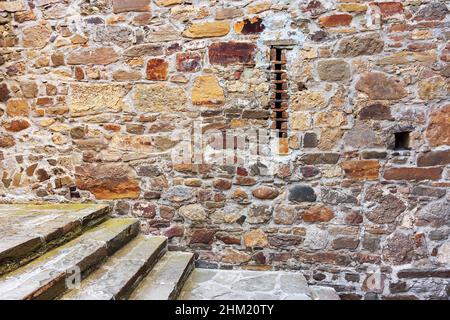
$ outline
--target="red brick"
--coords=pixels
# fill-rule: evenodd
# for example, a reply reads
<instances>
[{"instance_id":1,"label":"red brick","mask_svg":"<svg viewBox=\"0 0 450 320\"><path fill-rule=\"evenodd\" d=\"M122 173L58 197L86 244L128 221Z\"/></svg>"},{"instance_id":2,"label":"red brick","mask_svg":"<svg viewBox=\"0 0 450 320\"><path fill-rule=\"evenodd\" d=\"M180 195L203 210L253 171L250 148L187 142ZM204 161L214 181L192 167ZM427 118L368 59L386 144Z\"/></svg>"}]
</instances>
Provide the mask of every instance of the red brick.
<instances>
[{"instance_id":1,"label":"red brick","mask_svg":"<svg viewBox=\"0 0 450 320\"><path fill-rule=\"evenodd\" d=\"M384 174L384 178L387 180L416 180L414 181L423 180L436 180L440 179L443 169L439 167L426 168L406 167L396 168L387 169Z\"/></svg>"},{"instance_id":2,"label":"red brick","mask_svg":"<svg viewBox=\"0 0 450 320\"><path fill-rule=\"evenodd\" d=\"M351 24L352 20L352 15L348 14L333 14L335 15L325 16L320 18L319 20L320 26L321 24L324 28L325 27L349 26Z\"/></svg>"}]
</instances>

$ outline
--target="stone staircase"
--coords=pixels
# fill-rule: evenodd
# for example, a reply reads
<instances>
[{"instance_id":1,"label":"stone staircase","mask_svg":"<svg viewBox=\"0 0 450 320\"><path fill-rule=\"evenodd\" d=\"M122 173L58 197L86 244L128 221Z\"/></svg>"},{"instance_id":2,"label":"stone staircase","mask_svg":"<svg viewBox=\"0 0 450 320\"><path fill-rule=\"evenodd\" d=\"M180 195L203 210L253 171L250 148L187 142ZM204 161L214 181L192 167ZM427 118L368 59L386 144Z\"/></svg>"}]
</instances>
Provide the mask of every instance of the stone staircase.
<instances>
[{"instance_id":1,"label":"stone staircase","mask_svg":"<svg viewBox=\"0 0 450 320\"><path fill-rule=\"evenodd\" d=\"M139 234L139 223L137 219L125 218L110 218L108 207L103 205L96 205L74 204L76 205L0 205L0 300L47 299L81 299L85 300L108 299L120 299L157 300L176 299L185 281L194 267L193 253L167 252L167 239L163 237L150 237Z\"/></svg>"},{"instance_id":2,"label":"stone staircase","mask_svg":"<svg viewBox=\"0 0 450 320\"><path fill-rule=\"evenodd\" d=\"M293 272L262 272L238 270L233 271L197 269L192 273L194 269L194 257L192 253L168 252L166 237L146 236L139 233L139 220L131 218L110 218L108 206L91 204L47 205L0 205L0 300L60 299L65 300L117 300L121 299L142 300L173 300L178 298L185 300L228 300L283 299L308 300L328 300L339 299L334 289L330 288L309 286L302 274Z\"/></svg>"}]
</instances>

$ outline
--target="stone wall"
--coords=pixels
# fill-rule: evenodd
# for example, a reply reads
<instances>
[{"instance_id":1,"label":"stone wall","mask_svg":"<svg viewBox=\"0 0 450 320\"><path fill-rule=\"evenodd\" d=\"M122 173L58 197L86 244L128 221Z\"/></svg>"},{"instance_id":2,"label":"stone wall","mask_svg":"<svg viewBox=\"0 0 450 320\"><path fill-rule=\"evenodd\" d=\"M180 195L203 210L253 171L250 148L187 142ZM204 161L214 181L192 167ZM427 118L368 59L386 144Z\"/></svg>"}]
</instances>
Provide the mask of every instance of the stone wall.
<instances>
[{"instance_id":1,"label":"stone wall","mask_svg":"<svg viewBox=\"0 0 450 320\"><path fill-rule=\"evenodd\" d=\"M0 1L0 202L49 201L108 201L117 214L140 217L144 233L167 235L173 248L197 252L197 266L214 268L285 269L303 270L310 282L334 286L344 299L445 298L450 295L450 174L450 63L450 1L441 1L289 0L56 0L4 1ZM273 102L277 96L270 56L271 48L284 49L283 66L289 99L285 116L288 120L287 137L272 135ZM184 162L174 157L174 150L197 150Z\"/></svg>"}]
</instances>

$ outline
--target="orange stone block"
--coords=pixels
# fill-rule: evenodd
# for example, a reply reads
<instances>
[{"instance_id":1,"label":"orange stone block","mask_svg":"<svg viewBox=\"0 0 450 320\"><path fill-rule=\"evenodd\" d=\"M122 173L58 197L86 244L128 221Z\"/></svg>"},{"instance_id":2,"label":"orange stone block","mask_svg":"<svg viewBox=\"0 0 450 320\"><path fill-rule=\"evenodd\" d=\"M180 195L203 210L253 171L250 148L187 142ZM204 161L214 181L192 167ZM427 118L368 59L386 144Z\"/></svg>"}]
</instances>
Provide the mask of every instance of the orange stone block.
<instances>
[{"instance_id":1,"label":"orange stone block","mask_svg":"<svg viewBox=\"0 0 450 320\"><path fill-rule=\"evenodd\" d=\"M158 59L152 59L148 61L146 71L146 78L149 80L162 81L167 80L168 76L168 62L163 59L162 59L156 58Z\"/></svg>"}]
</instances>

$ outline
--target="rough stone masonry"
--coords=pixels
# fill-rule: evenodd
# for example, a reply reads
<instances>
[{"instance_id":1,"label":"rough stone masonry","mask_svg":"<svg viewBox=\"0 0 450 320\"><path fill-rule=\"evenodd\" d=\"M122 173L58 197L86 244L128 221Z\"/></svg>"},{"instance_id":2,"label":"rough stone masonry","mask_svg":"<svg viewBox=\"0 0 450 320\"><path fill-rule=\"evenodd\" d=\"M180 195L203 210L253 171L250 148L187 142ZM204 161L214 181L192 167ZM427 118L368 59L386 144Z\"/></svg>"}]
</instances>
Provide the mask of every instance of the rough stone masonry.
<instances>
[{"instance_id":1,"label":"rough stone masonry","mask_svg":"<svg viewBox=\"0 0 450 320\"><path fill-rule=\"evenodd\" d=\"M140 217L142 233L167 235L173 248L196 252L197 266L211 268L238 268L262 270L302 270L310 284L332 285L343 299L448 299L450 292L450 81L450 1L286 0L1 0L0 11L0 202L58 202L101 201L112 204L116 214ZM277 112L272 112L271 49L284 49L288 98L287 137L279 140L281 149L272 149L261 161L220 163L175 163L170 152L191 138L188 134L196 121L202 132L269 130ZM233 142L224 146L239 159L239 150ZM220 152L224 145L211 143L209 153Z\"/></svg>"}]
</instances>

